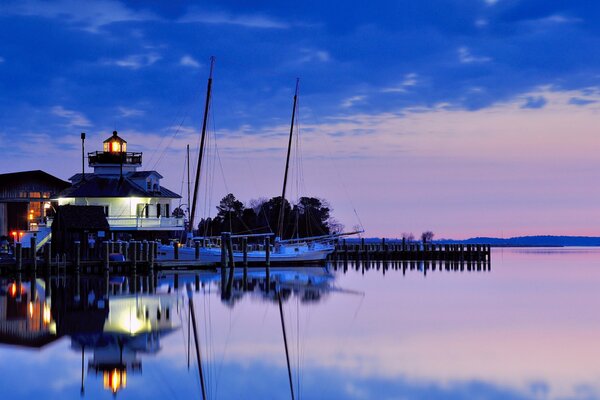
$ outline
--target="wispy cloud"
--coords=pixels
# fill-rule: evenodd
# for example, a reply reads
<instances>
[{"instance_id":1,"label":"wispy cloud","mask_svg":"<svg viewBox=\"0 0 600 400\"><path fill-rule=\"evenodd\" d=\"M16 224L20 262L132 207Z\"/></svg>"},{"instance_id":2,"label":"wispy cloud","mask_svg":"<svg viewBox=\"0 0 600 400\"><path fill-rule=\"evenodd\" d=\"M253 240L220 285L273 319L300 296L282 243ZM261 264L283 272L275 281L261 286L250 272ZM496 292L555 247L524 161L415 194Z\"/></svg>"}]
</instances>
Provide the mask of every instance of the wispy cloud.
<instances>
[{"instance_id":1,"label":"wispy cloud","mask_svg":"<svg viewBox=\"0 0 600 400\"><path fill-rule=\"evenodd\" d=\"M201 65L198 61L191 56L189 55L184 55L180 60L180 65L188 67L197 68L199 68Z\"/></svg>"},{"instance_id":2,"label":"wispy cloud","mask_svg":"<svg viewBox=\"0 0 600 400\"><path fill-rule=\"evenodd\" d=\"M481 28L482 28L488 25L489 24L488 20L483 18L480 18L475 20L475 26Z\"/></svg>"},{"instance_id":3,"label":"wispy cloud","mask_svg":"<svg viewBox=\"0 0 600 400\"><path fill-rule=\"evenodd\" d=\"M265 15L256 14L254 15L234 15L226 13L212 13L208 12L194 11L180 19L179 22L186 23L198 23L222 25L231 25L240 26L248 28L271 29L287 29L291 26L289 24L272 18Z\"/></svg>"},{"instance_id":4,"label":"wispy cloud","mask_svg":"<svg viewBox=\"0 0 600 400\"><path fill-rule=\"evenodd\" d=\"M538 109L543 108L547 103L547 99L543 96L528 96L526 99L525 103L521 106L521 108L526 109Z\"/></svg>"},{"instance_id":5,"label":"wispy cloud","mask_svg":"<svg viewBox=\"0 0 600 400\"><path fill-rule=\"evenodd\" d=\"M568 104L579 106L583 106L595 103L598 101L596 100L588 99L580 97L573 97L569 99Z\"/></svg>"},{"instance_id":6,"label":"wispy cloud","mask_svg":"<svg viewBox=\"0 0 600 400\"><path fill-rule=\"evenodd\" d=\"M70 127L86 127L91 126L91 123L86 116L82 113L77 111L66 109L60 105L52 107L51 112L55 115L67 119L66 125Z\"/></svg>"},{"instance_id":7,"label":"wispy cloud","mask_svg":"<svg viewBox=\"0 0 600 400\"><path fill-rule=\"evenodd\" d=\"M402 93L406 92L408 88L415 86L418 82L417 77L419 76L415 73L409 73L404 76L403 81L399 84L395 86L387 87L381 90L384 93Z\"/></svg>"},{"instance_id":8,"label":"wispy cloud","mask_svg":"<svg viewBox=\"0 0 600 400\"><path fill-rule=\"evenodd\" d=\"M301 55L298 62L303 63L318 61L319 62L327 62L331 60L331 57L328 51L316 49L309 49L305 48L300 50Z\"/></svg>"},{"instance_id":9,"label":"wispy cloud","mask_svg":"<svg viewBox=\"0 0 600 400\"><path fill-rule=\"evenodd\" d=\"M12 2L0 5L0 13L4 15L16 15L31 16L54 19L59 19L78 26L87 31L97 33L101 27L118 22L159 20L158 16L146 11L139 11L130 9L118 1L108 0L99 0L91 2L84 2L76 0L60 0L51 2L39 0L24 0L16 2Z\"/></svg>"},{"instance_id":10,"label":"wispy cloud","mask_svg":"<svg viewBox=\"0 0 600 400\"><path fill-rule=\"evenodd\" d=\"M559 14L556 14L535 20L532 22L551 24L565 24L578 23L582 21L580 18L571 17Z\"/></svg>"},{"instance_id":11,"label":"wispy cloud","mask_svg":"<svg viewBox=\"0 0 600 400\"><path fill-rule=\"evenodd\" d=\"M140 54L130 55L120 59L108 60L103 61L103 64L108 65L112 65L124 68L134 69L135 70L153 65L156 62L161 59L160 55L156 53L149 53L147 54Z\"/></svg>"},{"instance_id":12,"label":"wispy cloud","mask_svg":"<svg viewBox=\"0 0 600 400\"><path fill-rule=\"evenodd\" d=\"M120 106L122 107L118 107L118 111L120 112L121 116L125 118L130 117L134 117L141 116L145 114L145 111L137 109L126 107Z\"/></svg>"},{"instance_id":13,"label":"wispy cloud","mask_svg":"<svg viewBox=\"0 0 600 400\"><path fill-rule=\"evenodd\" d=\"M362 102L367 97L363 95L357 95L348 98L342 101L341 106L341 107L346 108L348 108L352 107L355 103Z\"/></svg>"},{"instance_id":14,"label":"wispy cloud","mask_svg":"<svg viewBox=\"0 0 600 400\"><path fill-rule=\"evenodd\" d=\"M472 54L469 48L463 46L457 50L458 54L459 61L464 64L477 63L483 63L491 61L491 57L481 56L476 56Z\"/></svg>"}]
</instances>

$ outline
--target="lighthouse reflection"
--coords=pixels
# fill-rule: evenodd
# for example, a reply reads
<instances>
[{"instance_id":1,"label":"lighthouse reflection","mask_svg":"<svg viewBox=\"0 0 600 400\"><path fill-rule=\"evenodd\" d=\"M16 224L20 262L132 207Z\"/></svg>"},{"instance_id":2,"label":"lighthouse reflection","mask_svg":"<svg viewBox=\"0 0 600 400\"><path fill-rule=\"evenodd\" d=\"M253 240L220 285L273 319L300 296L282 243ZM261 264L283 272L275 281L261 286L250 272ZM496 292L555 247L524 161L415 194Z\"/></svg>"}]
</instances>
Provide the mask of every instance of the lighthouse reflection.
<instances>
[{"instance_id":1,"label":"lighthouse reflection","mask_svg":"<svg viewBox=\"0 0 600 400\"><path fill-rule=\"evenodd\" d=\"M20 276L0 279L0 343L32 348L41 348L61 338L70 339L70 350L81 354L81 372L80 393L85 396L87 385L98 385L115 395L127 388L128 382L142 374L144 357L161 352L161 340L185 324L188 330L190 306L189 299L196 295L217 293L224 305L233 309L244 296L272 303L296 297L302 302L315 303L324 299L333 292L349 292L335 286L335 277L327 267L320 267L271 268L268 272L264 269L251 269L245 273L241 270L225 276L219 270L120 276L98 275L78 275L47 276L42 279L35 276L24 279Z\"/></svg>"}]
</instances>

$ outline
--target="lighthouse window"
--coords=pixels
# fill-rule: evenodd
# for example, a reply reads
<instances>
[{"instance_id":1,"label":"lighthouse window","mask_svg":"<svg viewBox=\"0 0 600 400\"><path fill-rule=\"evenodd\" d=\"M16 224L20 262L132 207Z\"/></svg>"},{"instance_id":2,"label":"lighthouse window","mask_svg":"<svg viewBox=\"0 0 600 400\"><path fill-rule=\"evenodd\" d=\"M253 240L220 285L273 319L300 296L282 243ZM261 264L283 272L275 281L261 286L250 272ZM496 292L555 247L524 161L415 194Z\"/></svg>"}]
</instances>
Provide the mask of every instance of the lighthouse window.
<instances>
[{"instance_id":1,"label":"lighthouse window","mask_svg":"<svg viewBox=\"0 0 600 400\"><path fill-rule=\"evenodd\" d=\"M170 206L169 204L165 204L165 213L166 217L169 217L170 215Z\"/></svg>"},{"instance_id":2,"label":"lighthouse window","mask_svg":"<svg viewBox=\"0 0 600 400\"><path fill-rule=\"evenodd\" d=\"M156 207L157 213L157 217L160 217L161 215L161 204L157 204Z\"/></svg>"},{"instance_id":3,"label":"lighthouse window","mask_svg":"<svg viewBox=\"0 0 600 400\"><path fill-rule=\"evenodd\" d=\"M152 188L152 183L151 181L147 181L147 189L149 192Z\"/></svg>"}]
</instances>

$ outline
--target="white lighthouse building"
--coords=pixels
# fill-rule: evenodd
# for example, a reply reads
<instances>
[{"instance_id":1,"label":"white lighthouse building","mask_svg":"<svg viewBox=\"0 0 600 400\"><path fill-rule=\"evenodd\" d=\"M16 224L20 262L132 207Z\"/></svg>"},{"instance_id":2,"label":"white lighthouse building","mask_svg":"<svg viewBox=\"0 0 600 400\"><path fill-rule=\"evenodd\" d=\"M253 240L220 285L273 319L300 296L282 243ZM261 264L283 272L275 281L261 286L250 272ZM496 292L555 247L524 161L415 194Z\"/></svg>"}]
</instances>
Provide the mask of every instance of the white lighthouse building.
<instances>
[{"instance_id":1,"label":"white lighthouse building","mask_svg":"<svg viewBox=\"0 0 600 400\"><path fill-rule=\"evenodd\" d=\"M182 197L162 186L160 181L163 177L157 171L137 171L142 165L142 152L127 152L127 142L115 132L103 142L103 151L88 152L88 165L94 169L93 173L78 173L69 178L73 186L60 192L57 199L60 206L65 205L102 206L112 233L125 232L140 236L148 236L152 232L160 231L164 233L184 230L184 217L179 215L173 216L173 200Z\"/></svg>"}]
</instances>

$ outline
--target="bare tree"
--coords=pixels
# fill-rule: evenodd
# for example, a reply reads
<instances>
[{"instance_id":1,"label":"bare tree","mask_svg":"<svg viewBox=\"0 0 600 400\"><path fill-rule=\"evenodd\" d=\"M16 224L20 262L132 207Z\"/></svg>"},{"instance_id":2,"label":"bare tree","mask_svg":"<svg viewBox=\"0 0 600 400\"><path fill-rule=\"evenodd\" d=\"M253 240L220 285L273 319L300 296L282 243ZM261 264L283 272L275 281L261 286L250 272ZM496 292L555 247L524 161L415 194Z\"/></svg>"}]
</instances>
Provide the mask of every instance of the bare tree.
<instances>
[{"instance_id":1,"label":"bare tree","mask_svg":"<svg viewBox=\"0 0 600 400\"><path fill-rule=\"evenodd\" d=\"M402 233L402 239L407 242L411 242L414 241L414 235L411 233L406 232Z\"/></svg>"},{"instance_id":2,"label":"bare tree","mask_svg":"<svg viewBox=\"0 0 600 400\"><path fill-rule=\"evenodd\" d=\"M434 234L432 231L426 231L422 233L421 237L423 244L428 243L429 243L433 240Z\"/></svg>"}]
</instances>

